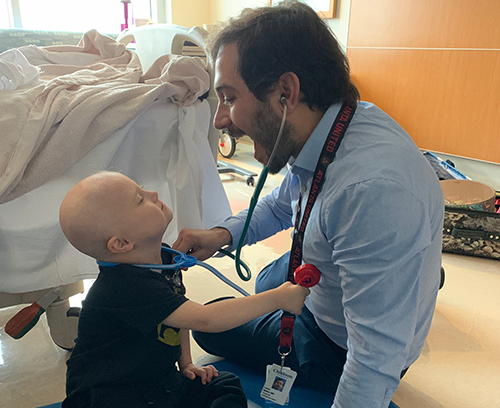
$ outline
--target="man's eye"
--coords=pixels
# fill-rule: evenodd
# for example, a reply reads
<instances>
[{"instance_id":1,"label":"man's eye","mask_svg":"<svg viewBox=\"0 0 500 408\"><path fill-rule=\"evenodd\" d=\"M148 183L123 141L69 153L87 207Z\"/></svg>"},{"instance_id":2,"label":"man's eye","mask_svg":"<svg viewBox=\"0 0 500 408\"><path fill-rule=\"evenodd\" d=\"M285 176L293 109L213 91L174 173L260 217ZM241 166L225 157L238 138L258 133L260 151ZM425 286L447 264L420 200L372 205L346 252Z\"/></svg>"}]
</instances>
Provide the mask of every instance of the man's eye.
<instances>
[{"instance_id":1,"label":"man's eye","mask_svg":"<svg viewBox=\"0 0 500 408\"><path fill-rule=\"evenodd\" d=\"M235 98L233 97L229 98L224 98L224 101L223 101L225 105L230 105L234 102Z\"/></svg>"}]
</instances>

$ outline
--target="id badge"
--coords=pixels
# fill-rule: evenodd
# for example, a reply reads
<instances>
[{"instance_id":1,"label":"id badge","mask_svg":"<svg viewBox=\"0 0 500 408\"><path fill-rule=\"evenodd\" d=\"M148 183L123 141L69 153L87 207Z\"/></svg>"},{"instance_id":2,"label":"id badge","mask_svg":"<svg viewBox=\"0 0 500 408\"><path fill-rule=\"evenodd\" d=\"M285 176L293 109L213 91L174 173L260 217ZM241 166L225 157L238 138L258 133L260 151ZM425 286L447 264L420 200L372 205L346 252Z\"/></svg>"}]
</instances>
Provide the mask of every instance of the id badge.
<instances>
[{"instance_id":1,"label":"id badge","mask_svg":"<svg viewBox=\"0 0 500 408\"><path fill-rule=\"evenodd\" d=\"M279 364L267 365L266 381L260 395L263 398L283 406L288 401L289 393L297 375L297 373L287 367L281 368Z\"/></svg>"}]
</instances>

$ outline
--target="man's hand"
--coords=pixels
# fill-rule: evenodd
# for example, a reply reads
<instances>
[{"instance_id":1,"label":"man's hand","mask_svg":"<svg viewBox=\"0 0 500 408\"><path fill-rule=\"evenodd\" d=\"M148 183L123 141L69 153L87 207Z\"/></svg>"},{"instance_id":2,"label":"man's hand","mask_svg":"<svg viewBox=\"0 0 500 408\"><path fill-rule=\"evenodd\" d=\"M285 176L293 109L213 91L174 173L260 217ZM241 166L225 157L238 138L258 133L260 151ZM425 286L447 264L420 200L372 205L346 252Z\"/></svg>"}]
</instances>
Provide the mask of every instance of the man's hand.
<instances>
[{"instance_id":1,"label":"man's hand","mask_svg":"<svg viewBox=\"0 0 500 408\"><path fill-rule=\"evenodd\" d=\"M231 243L232 239L231 234L224 228L217 227L209 230L193 229L186 228L181 230L176 241L172 246L173 249L186 253L195 257L201 261L205 260L209 258L222 247Z\"/></svg>"},{"instance_id":2,"label":"man's hand","mask_svg":"<svg viewBox=\"0 0 500 408\"><path fill-rule=\"evenodd\" d=\"M196 377L200 377L202 384L205 385L211 382L212 378L218 376L218 371L215 367L211 365L199 367L191 363L181 368L181 374L193 381Z\"/></svg>"}]
</instances>

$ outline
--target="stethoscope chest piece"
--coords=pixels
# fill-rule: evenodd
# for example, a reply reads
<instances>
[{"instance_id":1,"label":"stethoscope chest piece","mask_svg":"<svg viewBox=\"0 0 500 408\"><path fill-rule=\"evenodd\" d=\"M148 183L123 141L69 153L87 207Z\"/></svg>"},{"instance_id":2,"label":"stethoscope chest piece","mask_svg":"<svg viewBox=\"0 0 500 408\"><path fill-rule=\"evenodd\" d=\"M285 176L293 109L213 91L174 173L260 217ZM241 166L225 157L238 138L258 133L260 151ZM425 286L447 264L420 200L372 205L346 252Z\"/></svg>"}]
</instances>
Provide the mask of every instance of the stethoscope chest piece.
<instances>
[{"instance_id":1,"label":"stethoscope chest piece","mask_svg":"<svg viewBox=\"0 0 500 408\"><path fill-rule=\"evenodd\" d=\"M321 274L318 268L311 264L303 264L296 269L294 275L295 282L300 285L308 288L312 287L319 283L321 276Z\"/></svg>"}]
</instances>

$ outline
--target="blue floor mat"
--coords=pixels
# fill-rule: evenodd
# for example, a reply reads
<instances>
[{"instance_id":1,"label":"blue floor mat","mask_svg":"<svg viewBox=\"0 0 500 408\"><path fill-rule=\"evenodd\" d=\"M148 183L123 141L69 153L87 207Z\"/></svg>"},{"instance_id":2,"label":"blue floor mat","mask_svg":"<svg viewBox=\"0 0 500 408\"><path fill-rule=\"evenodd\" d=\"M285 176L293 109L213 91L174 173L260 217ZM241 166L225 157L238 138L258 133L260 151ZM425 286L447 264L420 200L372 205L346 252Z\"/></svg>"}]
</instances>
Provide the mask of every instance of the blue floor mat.
<instances>
[{"instance_id":1,"label":"blue floor mat","mask_svg":"<svg viewBox=\"0 0 500 408\"><path fill-rule=\"evenodd\" d=\"M240 378L243 388L248 400L264 408L266 400L259 396L265 381L264 375L237 365L226 360L222 360L211 364L221 371L226 371L234 373ZM305 407L326 408L330 408L333 402L333 398L331 394L323 393L317 390L303 388L295 385L291 389L288 408L301 408ZM276 403L274 406L279 407Z\"/></svg>"},{"instance_id":2,"label":"blue floor mat","mask_svg":"<svg viewBox=\"0 0 500 408\"><path fill-rule=\"evenodd\" d=\"M226 360L222 360L211 364L215 366L220 371L226 371L234 373L239 377L248 400L264 408L266 400L259 396L265 381L264 375L237 365ZM321 392L321 391L294 385L291 390L289 401L287 408L301 408L305 407L326 408L330 408L333 402L333 398L331 394ZM400 408L392 402L388 408ZM273 406L279 407L277 404Z\"/></svg>"},{"instance_id":3,"label":"blue floor mat","mask_svg":"<svg viewBox=\"0 0 500 408\"><path fill-rule=\"evenodd\" d=\"M265 406L265 400L260 396L260 392L263 386L265 379L263 375L237 365L226 360L210 363L215 366L219 371L227 371L238 375L241 381L248 400L263 407ZM317 390L297 386L293 386L290 395L290 401L286 408L301 408L305 407L328 408L332 407L333 399L331 395ZM38 408L60 408L62 403L48 405ZM400 408L392 402L389 408Z\"/></svg>"}]
</instances>

